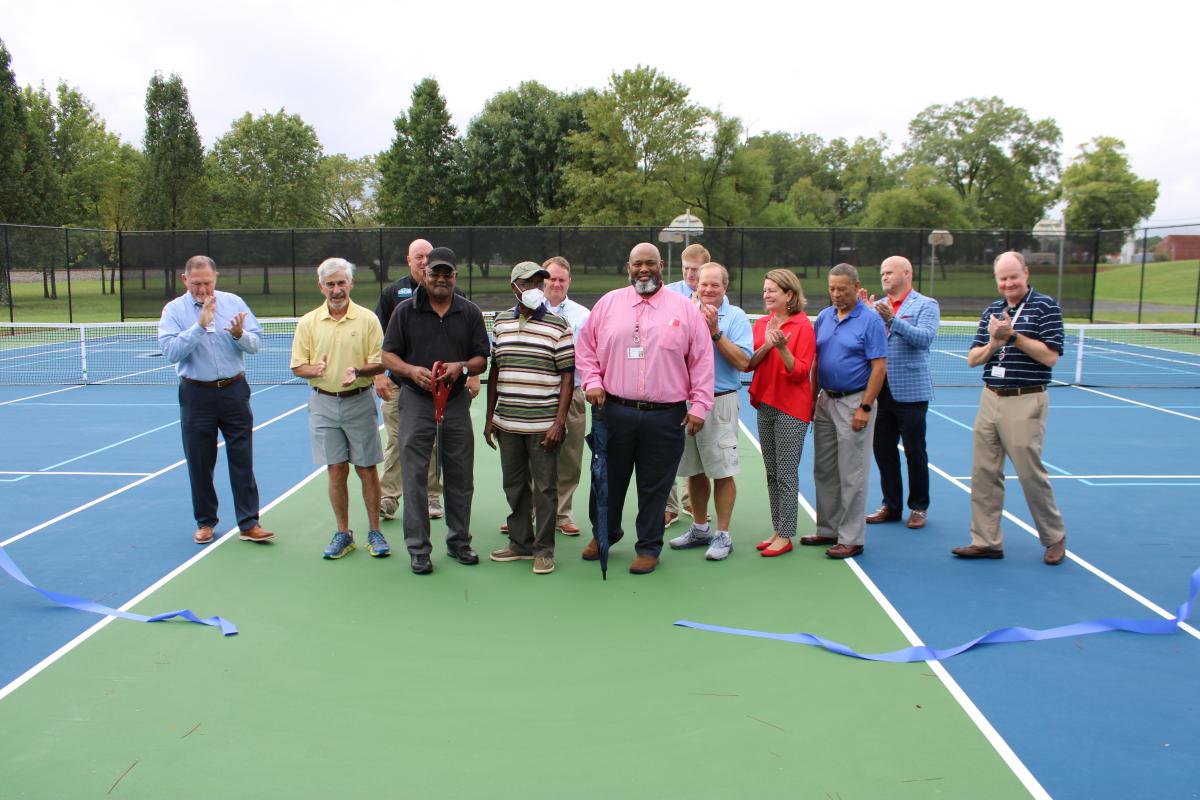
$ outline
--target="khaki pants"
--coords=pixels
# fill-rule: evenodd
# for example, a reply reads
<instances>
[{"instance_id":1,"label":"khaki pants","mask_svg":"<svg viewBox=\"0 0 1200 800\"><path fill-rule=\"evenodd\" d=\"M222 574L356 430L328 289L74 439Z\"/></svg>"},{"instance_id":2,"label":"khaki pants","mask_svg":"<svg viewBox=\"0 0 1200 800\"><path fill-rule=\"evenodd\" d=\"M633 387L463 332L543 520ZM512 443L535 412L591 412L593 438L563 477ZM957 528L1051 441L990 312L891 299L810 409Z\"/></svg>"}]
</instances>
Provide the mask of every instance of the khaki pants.
<instances>
[{"instance_id":1,"label":"khaki pants","mask_svg":"<svg viewBox=\"0 0 1200 800\"><path fill-rule=\"evenodd\" d=\"M1046 470L1041 460L1049 398L1046 392L1007 397L1002 397L985 388L982 392L974 428L971 505L972 509L971 535L973 545L989 548L1000 548L1003 540L1001 521L1005 492L1004 468L1006 455L1013 463L1043 547L1057 544L1065 535L1065 529Z\"/></svg>"},{"instance_id":2,"label":"khaki pants","mask_svg":"<svg viewBox=\"0 0 1200 800\"><path fill-rule=\"evenodd\" d=\"M815 410L813 424L814 465L813 470L816 499L816 535L837 538L839 545L865 546L865 510L875 422L878 411L870 411L868 426L864 430L854 431L852 424L853 417L862 402L863 392L836 398L820 393Z\"/></svg>"},{"instance_id":3,"label":"khaki pants","mask_svg":"<svg viewBox=\"0 0 1200 800\"><path fill-rule=\"evenodd\" d=\"M582 388L576 387L573 392L567 419L567 432L558 452L557 479L558 490L557 523L559 527L568 522L573 523L573 496L579 484L581 474L586 423L586 397Z\"/></svg>"},{"instance_id":4,"label":"khaki pants","mask_svg":"<svg viewBox=\"0 0 1200 800\"><path fill-rule=\"evenodd\" d=\"M391 401L381 401L381 405L387 437L381 476L381 505L394 509L399 507L399 500L403 495L403 485L398 444L400 425L398 406L400 387L393 385L393 397ZM427 492L429 500L441 500L442 486L436 475L436 444L435 451L431 456L427 482Z\"/></svg>"}]
</instances>

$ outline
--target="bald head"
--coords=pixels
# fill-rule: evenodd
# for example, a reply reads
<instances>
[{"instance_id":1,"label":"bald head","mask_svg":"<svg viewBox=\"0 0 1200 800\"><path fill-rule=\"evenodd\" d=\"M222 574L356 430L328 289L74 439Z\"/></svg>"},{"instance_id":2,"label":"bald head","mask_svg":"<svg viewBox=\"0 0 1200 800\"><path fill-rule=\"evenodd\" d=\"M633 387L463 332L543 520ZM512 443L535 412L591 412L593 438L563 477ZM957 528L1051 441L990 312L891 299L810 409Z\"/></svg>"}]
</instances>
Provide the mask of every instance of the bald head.
<instances>
[{"instance_id":1,"label":"bald head","mask_svg":"<svg viewBox=\"0 0 1200 800\"><path fill-rule=\"evenodd\" d=\"M1028 292L1028 269L1021 254L1014 251L1009 251L1000 254L994 261L994 276L999 290L1011 307L1019 304Z\"/></svg>"},{"instance_id":2,"label":"bald head","mask_svg":"<svg viewBox=\"0 0 1200 800\"><path fill-rule=\"evenodd\" d=\"M904 296L912 287L912 266L910 261L902 256L890 256L883 261L880 268L881 286L890 299L896 300Z\"/></svg>"},{"instance_id":3,"label":"bald head","mask_svg":"<svg viewBox=\"0 0 1200 800\"><path fill-rule=\"evenodd\" d=\"M418 239L411 242L408 250L407 261L413 281L417 284L423 284L429 254L433 247L429 241L422 239Z\"/></svg>"},{"instance_id":4,"label":"bald head","mask_svg":"<svg viewBox=\"0 0 1200 800\"><path fill-rule=\"evenodd\" d=\"M661 278L663 266L660 254L657 247L650 243L639 243L631 250L627 266L631 284L640 295L650 296L656 293L662 284Z\"/></svg>"}]
</instances>

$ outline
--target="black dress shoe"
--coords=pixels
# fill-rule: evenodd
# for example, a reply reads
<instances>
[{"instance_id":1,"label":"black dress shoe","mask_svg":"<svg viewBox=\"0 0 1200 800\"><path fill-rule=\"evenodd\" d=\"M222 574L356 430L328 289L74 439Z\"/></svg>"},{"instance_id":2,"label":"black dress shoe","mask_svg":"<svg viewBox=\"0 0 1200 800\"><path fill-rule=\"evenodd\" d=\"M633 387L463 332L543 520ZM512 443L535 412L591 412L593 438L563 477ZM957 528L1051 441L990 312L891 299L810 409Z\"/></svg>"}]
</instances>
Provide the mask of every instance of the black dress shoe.
<instances>
[{"instance_id":1,"label":"black dress shoe","mask_svg":"<svg viewBox=\"0 0 1200 800\"><path fill-rule=\"evenodd\" d=\"M479 562L479 555L469 547L465 547L456 550L452 549L448 550L448 555L455 560L464 565L477 565Z\"/></svg>"},{"instance_id":2,"label":"black dress shoe","mask_svg":"<svg viewBox=\"0 0 1200 800\"><path fill-rule=\"evenodd\" d=\"M420 575L432 573L433 567L429 555L425 554L411 554L411 568L414 573Z\"/></svg>"}]
</instances>

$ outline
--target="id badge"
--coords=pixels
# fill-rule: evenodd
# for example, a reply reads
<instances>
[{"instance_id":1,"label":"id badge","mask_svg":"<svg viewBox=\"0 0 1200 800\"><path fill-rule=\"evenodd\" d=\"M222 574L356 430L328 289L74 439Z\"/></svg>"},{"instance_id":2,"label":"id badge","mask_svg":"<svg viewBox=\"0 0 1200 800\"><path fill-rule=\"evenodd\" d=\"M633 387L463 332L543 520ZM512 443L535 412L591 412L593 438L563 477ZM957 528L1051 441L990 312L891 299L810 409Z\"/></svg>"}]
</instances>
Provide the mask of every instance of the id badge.
<instances>
[{"instance_id":1,"label":"id badge","mask_svg":"<svg viewBox=\"0 0 1200 800\"><path fill-rule=\"evenodd\" d=\"M1002 366L997 365L992 368L991 373L992 377L999 378L1004 378L1006 375L1006 369Z\"/></svg>"},{"instance_id":2,"label":"id badge","mask_svg":"<svg viewBox=\"0 0 1200 800\"><path fill-rule=\"evenodd\" d=\"M627 359L644 359L644 348L641 346L630 346L627 350Z\"/></svg>"},{"instance_id":3,"label":"id badge","mask_svg":"<svg viewBox=\"0 0 1200 800\"><path fill-rule=\"evenodd\" d=\"M216 328L215 324L211 324L204 330L208 333L214 333L216 332Z\"/></svg>"}]
</instances>

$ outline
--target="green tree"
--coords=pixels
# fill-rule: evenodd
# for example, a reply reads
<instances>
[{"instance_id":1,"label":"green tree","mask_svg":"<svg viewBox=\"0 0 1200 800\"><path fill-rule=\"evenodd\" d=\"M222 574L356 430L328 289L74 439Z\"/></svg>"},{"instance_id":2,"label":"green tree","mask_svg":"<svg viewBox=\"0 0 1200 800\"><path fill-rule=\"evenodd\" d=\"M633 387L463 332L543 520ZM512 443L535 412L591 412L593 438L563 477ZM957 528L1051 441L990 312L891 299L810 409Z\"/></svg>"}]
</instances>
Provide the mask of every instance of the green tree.
<instances>
[{"instance_id":1,"label":"green tree","mask_svg":"<svg viewBox=\"0 0 1200 800\"><path fill-rule=\"evenodd\" d=\"M783 132L765 132L748 139L744 147L749 151L762 153L772 172L772 185L770 199L772 203L784 203L796 182L805 176L820 188L829 188L834 182L823 152L825 147L823 140L815 134L791 134Z\"/></svg>"},{"instance_id":2,"label":"green tree","mask_svg":"<svg viewBox=\"0 0 1200 800\"><path fill-rule=\"evenodd\" d=\"M896 186L898 179L897 161L889 155L890 142L884 134L877 137L856 137L853 143L841 138L833 140L821 151L824 169L823 175L819 174L813 184L826 191L833 192L836 197L836 217L825 224L832 225L856 226L862 223L870 197L875 193L888 190Z\"/></svg>"},{"instance_id":3,"label":"green tree","mask_svg":"<svg viewBox=\"0 0 1200 800\"><path fill-rule=\"evenodd\" d=\"M55 164L52 144L55 122L55 114L52 100L43 87L38 89L26 86L22 93L22 99L25 109L25 123L23 181L25 212L25 222L42 225L60 225L65 221L62 206L61 179Z\"/></svg>"},{"instance_id":4,"label":"green tree","mask_svg":"<svg viewBox=\"0 0 1200 800\"><path fill-rule=\"evenodd\" d=\"M322 148L315 131L298 116L281 109L275 114L265 113L255 118L248 112L233 122L229 131L216 141L207 158L207 179L213 193L212 216L220 226L231 228L291 228L316 226L324 220L324 177L321 170Z\"/></svg>"},{"instance_id":5,"label":"green tree","mask_svg":"<svg viewBox=\"0 0 1200 800\"><path fill-rule=\"evenodd\" d=\"M570 159L569 136L585 129L583 110L584 95L561 95L533 80L493 96L469 126L465 145L466 163L464 196L468 199L470 220L478 224L495 225L538 225L546 212L562 204L563 169Z\"/></svg>"},{"instance_id":6,"label":"green tree","mask_svg":"<svg viewBox=\"0 0 1200 800\"><path fill-rule=\"evenodd\" d=\"M872 194L868 202L863 222L864 226L878 228L900 228L961 229L969 226L962 200L954 190L944 184L934 168L928 165L916 165L908 170L899 187Z\"/></svg>"},{"instance_id":7,"label":"green tree","mask_svg":"<svg viewBox=\"0 0 1200 800\"><path fill-rule=\"evenodd\" d=\"M925 109L910 122L906 158L909 164L930 164L936 168L944 181L959 194L974 222L1013 229L1029 229L1044 215L1045 209L1055 201L1060 165L1061 133L1054 119L1034 120L1022 109L1008 106L998 97L965 99L948 106L936 104Z\"/></svg>"},{"instance_id":8,"label":"green tree","mask_svg":"<svg viewBox=\"0 0 1200 800\"><path fill-rule=\"evenodd\" d=\"M321 161L321 171L323 179L323 209L326 222L339 227L362 227L375 225L378 218L378 210L375 200L375 195L379 181L379 170L374 156L352 159L341 153L324 157Z\"/></svg>"},{"instance_id":9,"label":"green tree","mask_svg":"<svg viewBox=\"0 0 1200 800\"><path fill-rule=\"evenodd\" d=\"M458 219L462 170L463 149L436 80L427 77L413 87L409 113L401 113L394 123L396 135L390 148L379 156L381 177L378 201L381 221L386 225L405 226L445 226L455 224Z\"/></svg>"},{"instance_id":10,"label":"green tree","mask_svg":"<svg viewBox=\"0 0 1200 800\"><path fill-rule=\"evenodd\" d=\"M743 225L762 212L770 201L773 173L766 153L748 150L742 143L743 126L739 119L715 111L707 115L707 127L699 149L689 151L667 163L662 170L663 178L682 205L693 209L709 225Z\"/></svg>"},{"instance_id":11,"label":"green tree","mask_svg":"<svg viewBox=\"0 0 1200 800\"><path fill-rule=\"evenodd\" d=\"M0 222L24 222L25 204L25 182L24 178L26 119L25 104L10 66L11 57L2 40L0 40ZM7 293L2 299L7 300ZM7 292L7 284L3 288Z\"/></svg>"},{"instance_id":12,"label":"green tree","mask_svg":"<svg viewBox=\"0 0 1200 800\"><path fill-rule=\"evenodd\" d=\"M1063 197L1067 202L1064 221L1069 230L1130 228L1153 213L1158 195L1158 181L1138 178L1131 168L1124 152L1125 142L1113 137L1101 136L1079 147L1080 153L1064 172L1062 178Z\"/></svg>"},{"instance_id":13,"label":"green tree","mask_svg":"<svg viewBox=\"0 0 1200 800\"><path fill-rule=\"evenodd\" d=\"M688 88L648 67L640 67L611 75L606 89L584 101L584 115L588 128L571 136L572 162L564 171L564 186L569 199L566 205L551 216L553 222L571 224L620 225L660 224L680 212L679 202L664 181L663 167L695 154L703 140L704 109L688 101Z\"/></svg>"},{"instance_id":14,"label":"green tree","mask_svg":"<svg viewBox=\"0 0 1200 800\"><path fill-rule=\"evenodd\" d=\"M140 183L145 167L143 153L129 143L121 142L118 147L109 177L99 204L100 227L120 231L131 229L138 223L137 214Z\"/></svg>"},{"instance_id":15,"label":"green tree","mask_svg":"<svg viewBox=\"0 0 1200 800\"><path fill-rule=\"evenodd\" d=\"M51 149L61 183L63 218L67 224L85 227L99 227L102 223L101 205L105 196L114 189L113 183L120 180L121 143L119 137L107 130L105 123L96 111L94 105L76 89L61 81L56 89L53 117L54 124L51 139Z\"/></svg>"},{"instance_id":16,"label":"green tree","mask_svg":"<svg viewBox=\"0 0 1200 800\"><path fill-rule=\"evenodd\" d=\"M158 72L150 80L146 96L146 129L143 149L145 157L140 199L142 222L152 229L172 230L202 225L205 219L204 154L195 120L192 114L186 88L178 75L173 74L166 79Z\"/></svg>"}]
</instances>

